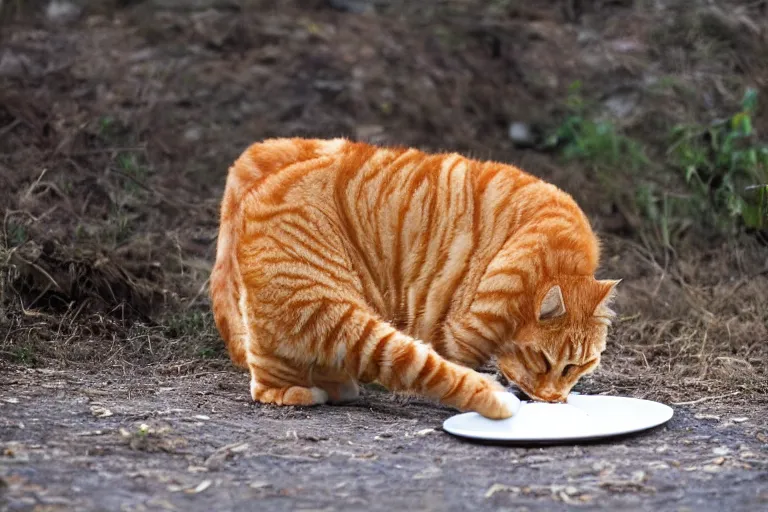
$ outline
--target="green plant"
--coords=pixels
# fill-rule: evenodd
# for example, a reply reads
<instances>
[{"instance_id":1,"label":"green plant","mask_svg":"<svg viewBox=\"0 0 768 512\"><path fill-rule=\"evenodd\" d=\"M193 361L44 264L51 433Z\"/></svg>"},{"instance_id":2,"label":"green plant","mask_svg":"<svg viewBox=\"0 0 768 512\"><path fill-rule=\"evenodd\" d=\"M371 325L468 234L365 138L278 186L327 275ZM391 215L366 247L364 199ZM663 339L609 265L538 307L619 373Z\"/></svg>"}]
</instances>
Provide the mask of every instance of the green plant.
<instances>
[{"instance_id":1,"label":"green plant","mask_svg":"<svg viewBox=\"0 0 768 512\"><path fill-rule=\"evenodd\" d=\"M198 352L199 357L205 359L211 359L216 357L219 351L215 348L211 347L202 347Z\"/></svg>"},{"instance_id":2,"label":"green plant","mask_svg":"<svg viewBox=\"0 0 768 512\"><path fill-rule=\"evenodd\" d=\"M34 364L36 360L35 356L31 348L26 346L22 346L16 348L13 352L13 357L17 363L28 366Z\"/></svg>"},{"instance_id":3,"label":"green plant","mask_svg":"<svg viewBox=\"0 0 768 512\"><path fill-rule=\"evenodd\" d=\"M120 173L127 178L125 181L125 190L131 193L136 193L142 190L145 181L148 176L149 172L148 168L140 163L139 159L135 153L122 153L117 156L116 162Z\"/></svg>"},{"instance_id":4,"label":"green plant","mask_svg":"<svg viewBox=\"0 0 768 512\"><path fill-rule=\"evenodd\" d=\"M680 125L674 128L671 135L672 141L668 154L672 166L683 172L685 180L699 203L699 208L714 223L720 227L729 230L739 223L751 229L765 229L768 225L768 145L759 141L751 120L757 108L757 90L748 88L743 98L740 111L726 120L718 120L705 127L697 125Z\"/></svg>"},{"instance_id":5,"label":"green plant","mask_svg":"<svg viewBox=\"0 0 768 512\"><path fill-rule=\"evenodd\" d=\"M7 228L7 242L10 247L16 247L21 245L28 240L28 233L26 227L23 225L10 222Z\"/></svg>"},{"instance_id":6,"label":"green plant","mask_svg":"<svg viewBox=\"0 0 768 512\"><path fill-rule=\"evenodd\" d=\"M576 82L570 85L566 106L569 113L565 120L547 142L548 147L559 147L565 159L575 159L588 162L598 171L611 171L621 168L636 171L649 162L640 143L619 133L614 125L608 121L591 119L587 103L581 95L581 82Z\"/></svg>"},{"instance_id":7,"label":"green plant","mask_svg":"<svg viewBox=\"0 0 768 512\"><path fill-rule=\"evenodd\" d=\"M173 315L168 318L165 326L166 334L171 337L199 336L212 328L212 318L210 314L195 310L191 310Z\"/></svg>"}]
</instances>

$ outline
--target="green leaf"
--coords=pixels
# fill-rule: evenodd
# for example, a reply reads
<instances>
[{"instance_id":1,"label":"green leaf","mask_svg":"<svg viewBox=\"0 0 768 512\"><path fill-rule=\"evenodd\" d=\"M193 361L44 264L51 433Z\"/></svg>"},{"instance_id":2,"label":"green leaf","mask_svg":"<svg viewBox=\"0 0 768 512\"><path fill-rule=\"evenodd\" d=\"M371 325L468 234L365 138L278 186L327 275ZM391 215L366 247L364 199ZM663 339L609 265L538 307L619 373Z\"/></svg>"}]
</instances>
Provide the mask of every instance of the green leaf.
<instances>
[{"instance_id":1,"label":"green leaf","mask_svg":"<svg viewBox=\"0 0 768 512\"><path fill-rule=\"evenodd\" d=\"M758 93L757 89L750 87L748 87L745 92L744 96L742 100L742 106L743 110L751 113L755 112L757 107Z\"/></svg>"}]
</instances>

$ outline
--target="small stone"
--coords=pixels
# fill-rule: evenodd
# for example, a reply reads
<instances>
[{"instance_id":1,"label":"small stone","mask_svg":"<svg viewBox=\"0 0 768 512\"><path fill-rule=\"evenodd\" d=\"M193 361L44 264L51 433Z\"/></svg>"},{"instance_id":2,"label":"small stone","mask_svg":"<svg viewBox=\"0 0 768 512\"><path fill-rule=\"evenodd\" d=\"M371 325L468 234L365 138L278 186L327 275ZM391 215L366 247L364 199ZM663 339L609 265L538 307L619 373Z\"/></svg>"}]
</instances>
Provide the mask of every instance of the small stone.
<instances>
[{"instance_id":1,"label":"small stone","mask_svg":"<svg viewBox=\"0 0 768 512\"><path fill-rule=\"evenodd\" d=\"M640 51L645 49L644 45L640 42L636 40L630 39L620 39L609 42L613 49L622 53L627 53Z\"/></svg>"},{"instance_id":2,"label":"small stone","mask_svg":"<svg viewBox=\"0 0 768 512\"><path fill-rule=\"evenodd\" d=\"M509 125L508 134L509 139L516 145L520 147L528 147L534 145L534 137L531 129L528 124L521 122L514 122Z\"/></svg>"},{"instance_id":3,"label":"small stone","mask_svg":"<svg viewBox=\"0 0 768 512\"><path fill-rule=\"evenodd\" d=\"M723 456L723 455L727 455L729 454L731 450L727 447L726 446L722 446L720 447L715 448L711 451L716 455Z\"/></svg>"},{"instance_id":4,"label":"small stone","mask_svg":"<svg viewBox=\"0 0 768 512\"><path fill-rule=\"evenodd\" d=\"M714 464L710 464L703 466L702 469L704 472L711 473L716 473L721 471L722 470L721 466Z\"/></svg>"},{"instance_id":5,"label":"small stone","mask_svg":"<svg viewBox=\"0 0 768 512\"><path fill-rule=\"evenodd\" d=\"M60 24L66 24L75 21L80 15L81 9L71 2L63 0L51 0L46 9L46 17L50 22Z\"/></svg>"},{"instance_id":6,"label":"small stone","mask_svg":"<svg viewBox=\"0 0 768 512\"><path fill-rule=\"evenodd\" d=\"M639 93L633 91L625 93L618 93L605 100L604 105L610 116L616 119L622 119L628 117L636 107L639 102Z\"/></svg>"},{"instance_id":7,"label":"small stone","mask_svg":"<svg viewBox=\"0 0 768 512\"><path fill-rule=\"evenodd\" d=\"M717 465L723 465L726 460L726 458L722 456L712 460L711 463Z\"/></svg>"},{"instance_id":8,"label":"small stone","mask_svg":"<svg viewBox=\"0 0 768 512\"><path fill-rule=\"evenodd\" d=\"M582 30L577 34L577 39L578 43L585 45L585 44L597 41L599 38L599 34L592 30Z\"/></svg>"},{"instance_id":9,"label":"small stone","mask_svg":"<svg viewBox=\"0 0 768 512\"><path fill-rule=\"evenodd\" d=\"M254 481L249 484L249 487L253 489L260 489L264 488L271 487L272 484L268 482L264 481Z\"/></svg>"},{"instance_id":10,"label":"small stone","mask_svg":"<svg viewBox=\"0 0 768 512\"><path fill-rule=\"evenodd\" d=\"M20 77L29 74L38 74L40 70L27 56L7 50L0 55L0 77Z\"/></svg>"},{"instance_id":11,"label":"small stone","mask_svg":"<svg viewBox=\"0 0 768 512\"><path fill-rule=\"evenodd\" d=\"M184 131L184 138L190 142L194 142L199 141L202 137L202 130L198 127L191 127Z\"/></svg>"},{"instance_id":12,"label":"small stone","mask_svg":"<svg viewBox=\"0 0 768 512\"><path fill-rule=\"evenodd\" d=\"M706 414L700 413L694 416L695 419L706 420L718 421L721 419L720 416L710 414Z\"/></svg>"},{"instance_id":13,"label":"small stone","mask_svg":"<svg viewBox=\"0 0 768 512\"><path fill-rule=\"evenodd\" d=\"M742 423L748 421L749 418L745 417L735 417L731 418L731 421L735 423Z\"/></svg>"},{"instance_id":14,"label":"small stone","mask_svg":"<svg viewBox=\"0 0 768 512\"><path fill-rule=\"evenodd\" d=\"M414 435L421 437L428 435L435 432L435 429L431 428L425 428L427 429L423 429L415 433L417 434Z\"/></svg>"}]
</instances>

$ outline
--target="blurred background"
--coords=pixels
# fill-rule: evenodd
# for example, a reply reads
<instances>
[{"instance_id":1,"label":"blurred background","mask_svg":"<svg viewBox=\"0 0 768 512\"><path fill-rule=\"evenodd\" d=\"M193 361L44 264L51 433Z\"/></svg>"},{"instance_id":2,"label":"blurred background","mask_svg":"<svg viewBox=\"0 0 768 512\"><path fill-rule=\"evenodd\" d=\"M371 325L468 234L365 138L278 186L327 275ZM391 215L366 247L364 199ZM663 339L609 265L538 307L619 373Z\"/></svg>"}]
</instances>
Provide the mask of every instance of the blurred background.
<instances>
[{"instance_id":1,"label":"blurred background","mask_svg":"<svg viewBox=\"0 0 768 512\"><path fill-rule=\"evenodd\" d=\"M766 246L768 191L768 2L683 0L453 0L410 2L403 0L74 0L46 1L2 0L0 8L0 367L45 367L103 371L118 368L139 376L173 367L175 372L230 367L210 316L207 281L214 257L218 206L228 166L252 141L275 136L347 137L382 144L399 144L513 163L567 190L584 207L604 242L602 277L623 279L616 304L619 314L600 372L580 383L581 390L628 394L668 400L739 391L742 398L765 403L768 390L768 250Z\"/></svg>"}]
</instances>

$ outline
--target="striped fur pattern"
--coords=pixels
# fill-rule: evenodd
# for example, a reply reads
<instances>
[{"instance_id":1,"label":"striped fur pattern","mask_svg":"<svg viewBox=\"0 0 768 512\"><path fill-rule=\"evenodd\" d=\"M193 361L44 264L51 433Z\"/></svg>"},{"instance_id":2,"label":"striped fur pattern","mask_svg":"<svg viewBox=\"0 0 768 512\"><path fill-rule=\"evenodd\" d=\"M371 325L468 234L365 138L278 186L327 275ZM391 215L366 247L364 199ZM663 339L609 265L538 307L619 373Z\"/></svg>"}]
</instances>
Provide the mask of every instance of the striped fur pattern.
<instances>
[{"instance_id":1,"label":"striped fur pattern","mask_svg":"<svg viewBox=\"0 0 768 512\"><path fill-rule=\"evenodd\" d=\"M308 405L349 400L359 395L358 383L375 381L394 391L418 394L462 410L472 410L492 419L513 414L494 391L502 389L497 382L473 370L495 356L503 373L536 400L562 401L578 378L598 365L612 313L606 305L617 281L598 281L594 277L599 255L598 242L584 214L568 194L510 165L472 160L456 154L428 154L409 148L383 148L344 140L274 139L251 145L230 168L223 199L216 262L210 281L215 321L234 363L250 370L252 399L268 404Z\"/></svg>"}]
</instances>

